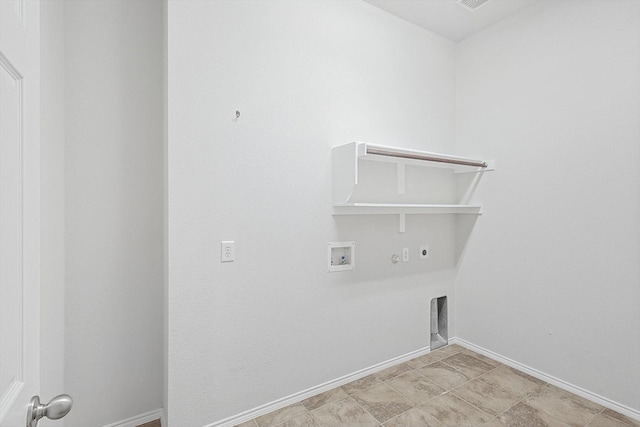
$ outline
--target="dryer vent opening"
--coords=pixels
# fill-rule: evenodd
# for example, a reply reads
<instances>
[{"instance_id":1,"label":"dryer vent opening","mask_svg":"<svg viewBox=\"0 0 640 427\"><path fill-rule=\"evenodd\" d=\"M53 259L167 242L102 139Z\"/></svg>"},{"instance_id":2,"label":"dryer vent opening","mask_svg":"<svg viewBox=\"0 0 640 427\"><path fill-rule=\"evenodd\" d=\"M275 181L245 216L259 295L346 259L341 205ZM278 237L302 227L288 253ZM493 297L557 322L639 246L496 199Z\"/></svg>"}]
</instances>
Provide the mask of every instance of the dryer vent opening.
<instances>
[{"instance_id":1,"label":"dryer vent opening","mask_svg":"<svg viewBox=\"0 0 640 427\"><path fill-rule=\"evenodd\" d=\"M448 331L447 308L447 297L445 296L431 299L431 310L430 317L431 323L430 346L431 351L444 346L448 344Z\"/></svg>"}]
</instances>

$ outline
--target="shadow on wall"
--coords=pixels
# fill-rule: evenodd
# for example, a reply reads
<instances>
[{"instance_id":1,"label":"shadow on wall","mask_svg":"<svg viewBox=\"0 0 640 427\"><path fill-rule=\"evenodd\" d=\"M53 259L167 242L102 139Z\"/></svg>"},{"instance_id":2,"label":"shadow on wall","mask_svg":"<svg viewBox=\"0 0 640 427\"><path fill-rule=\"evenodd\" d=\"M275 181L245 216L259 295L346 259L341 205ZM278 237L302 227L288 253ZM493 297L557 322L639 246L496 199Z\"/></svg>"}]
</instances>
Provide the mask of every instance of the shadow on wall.
<instances>
[{"instance_id":1,"label":"shadow on wall","mask_svg":"<svg viewBox=\"0 0 640 427\"><path fill-rule=\"evenodd\" d=\"M461 265L472 233L476 223L479 219L479 215L459 215L456 219L456 243L455 247L456 251L456 269L458 269Z\"/></svg>"}]
</instances>

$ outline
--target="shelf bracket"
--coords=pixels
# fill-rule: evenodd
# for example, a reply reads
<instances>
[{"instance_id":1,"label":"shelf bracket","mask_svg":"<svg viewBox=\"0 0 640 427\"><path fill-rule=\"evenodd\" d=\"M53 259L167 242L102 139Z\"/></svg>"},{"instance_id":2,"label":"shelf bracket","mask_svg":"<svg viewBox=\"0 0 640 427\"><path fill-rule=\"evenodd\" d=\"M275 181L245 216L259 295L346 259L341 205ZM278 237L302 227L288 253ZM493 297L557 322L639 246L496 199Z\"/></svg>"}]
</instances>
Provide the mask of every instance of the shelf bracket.
<instances>
[{"instance_id":1,"label":"shelf bracket","mask_svg":"<svg viewBox=\"0 0 640 427\"><path fill-rule=\"evenodd\" d=\"M400 213L398 216L399 229L399 233L405 233L406 223L406 214L404 213Z\"/></svg>"}]
</instances>

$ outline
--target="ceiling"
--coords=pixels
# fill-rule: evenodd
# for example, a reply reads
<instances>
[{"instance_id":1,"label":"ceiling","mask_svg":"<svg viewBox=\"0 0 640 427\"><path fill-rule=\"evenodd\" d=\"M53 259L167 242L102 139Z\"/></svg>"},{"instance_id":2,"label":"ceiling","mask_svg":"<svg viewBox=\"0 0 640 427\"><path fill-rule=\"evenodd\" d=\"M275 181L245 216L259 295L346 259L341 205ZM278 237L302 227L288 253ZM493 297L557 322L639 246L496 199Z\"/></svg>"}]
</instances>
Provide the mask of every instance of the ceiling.
<instances>
[{"instance_id":1,"label":"ceiling","mask_svg":"<svg viewBox=\"0 0 640 427\"><path fill-rule=\"evenodd\" d=\"M458 42L479 32L521 10L535 3L540 0L491 0L473 11L458 4L457 0L363 0L396 16L442 36L453 41Z\"/></svg>"}]
</instances>

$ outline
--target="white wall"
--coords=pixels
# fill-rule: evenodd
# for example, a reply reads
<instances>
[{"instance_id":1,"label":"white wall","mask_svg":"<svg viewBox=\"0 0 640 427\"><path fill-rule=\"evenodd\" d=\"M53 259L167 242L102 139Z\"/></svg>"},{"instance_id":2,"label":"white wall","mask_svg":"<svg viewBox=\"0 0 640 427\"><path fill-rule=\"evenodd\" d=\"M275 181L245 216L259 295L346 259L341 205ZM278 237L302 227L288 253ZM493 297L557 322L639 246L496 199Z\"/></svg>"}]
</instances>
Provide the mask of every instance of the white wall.
<instances>
[{"instance_id":1,"label":"white wall","mask_svg":"<svg viewBox=\"0 0 640 427\"><path fill-rule=\"evenodd\" d=\"M162 66L163 82L163 124L162 128L163 146L163 248L163 327L163 394L162 407L164 411L164 420L167 420L168 396L168 287L168 179L168 84L167 80L168 74L167 70L168 64L168 34L167 30L168 6L168 1L163 1L162 19L164 28L162 41L163 45L163 62Z\"/></svg>"},{"instance_id":2,"label":"white wall","mask_svg":"<svg viewBox=\"0 0 640 427\"><path fill-rule=\"evenodd\" d=\"M69 1L65 2L65 40L66 200L65 237L66 241L65 390L75 398L75 407L66 419L66 426L96 426L108 424L160 408L162 404L162 274L163 268L162 235L162 3L155 1Z\"/></svg>"},{"instance_id":3,"label":"white wall","mask_svg":"<svg viewBox=\"0 0 640 427\"><path fill-rule=\"evenodd\" d=\"M429 299L446 293L452 298L455 260L453 218L445 216L407 217L407 234L398 234L396 216L332 218L330 147L356 140L435 151L451 151L454 139L454 44L400 20L361 1L262 1L168 2L168 228L169 262L168 319L168 425L202 426L429 345ZM357 269L351 272L326 273L327 241L357 241ZM236 262L219 263L221 240L236 240ZM404 247L412 248L412 262L392 266L390 258ZM420 243L430 244L433 254L428 263L416 260Z\"/></svg>"},{"instance_id":4,"label":"white wall","mask_svg":"<svg viewBox=\"0 0 640 427\"><path fill-rule=\"evenodd\" d=\"M498 159L498 170L483 180L477 197L483 202L485 215L475 228L456 281L457 336L636 410L640 410L640 309L640 194L638 190L640 150L640 1L564 1L543 2L460 44L457 50L457 144L460 151Z\"/></svg>"},{"instance_id":5,"label":"white wall","mask_svg":"<svg viewBox=\"0 0 640 427\"><path fill-rule=\"evenodd\" d=\"M41 92L40 96L41 106L40 122L41 140L40 152L41 204L41 275L41 350L41 375L40 395L43 401L47 401L54 396L64 392L64 320L65 256L64 233L65 192L64 153L64 6L62 1L49 0L40 4L40 19L41 53L40 62Z\"/></svg>"}]
</instances>

